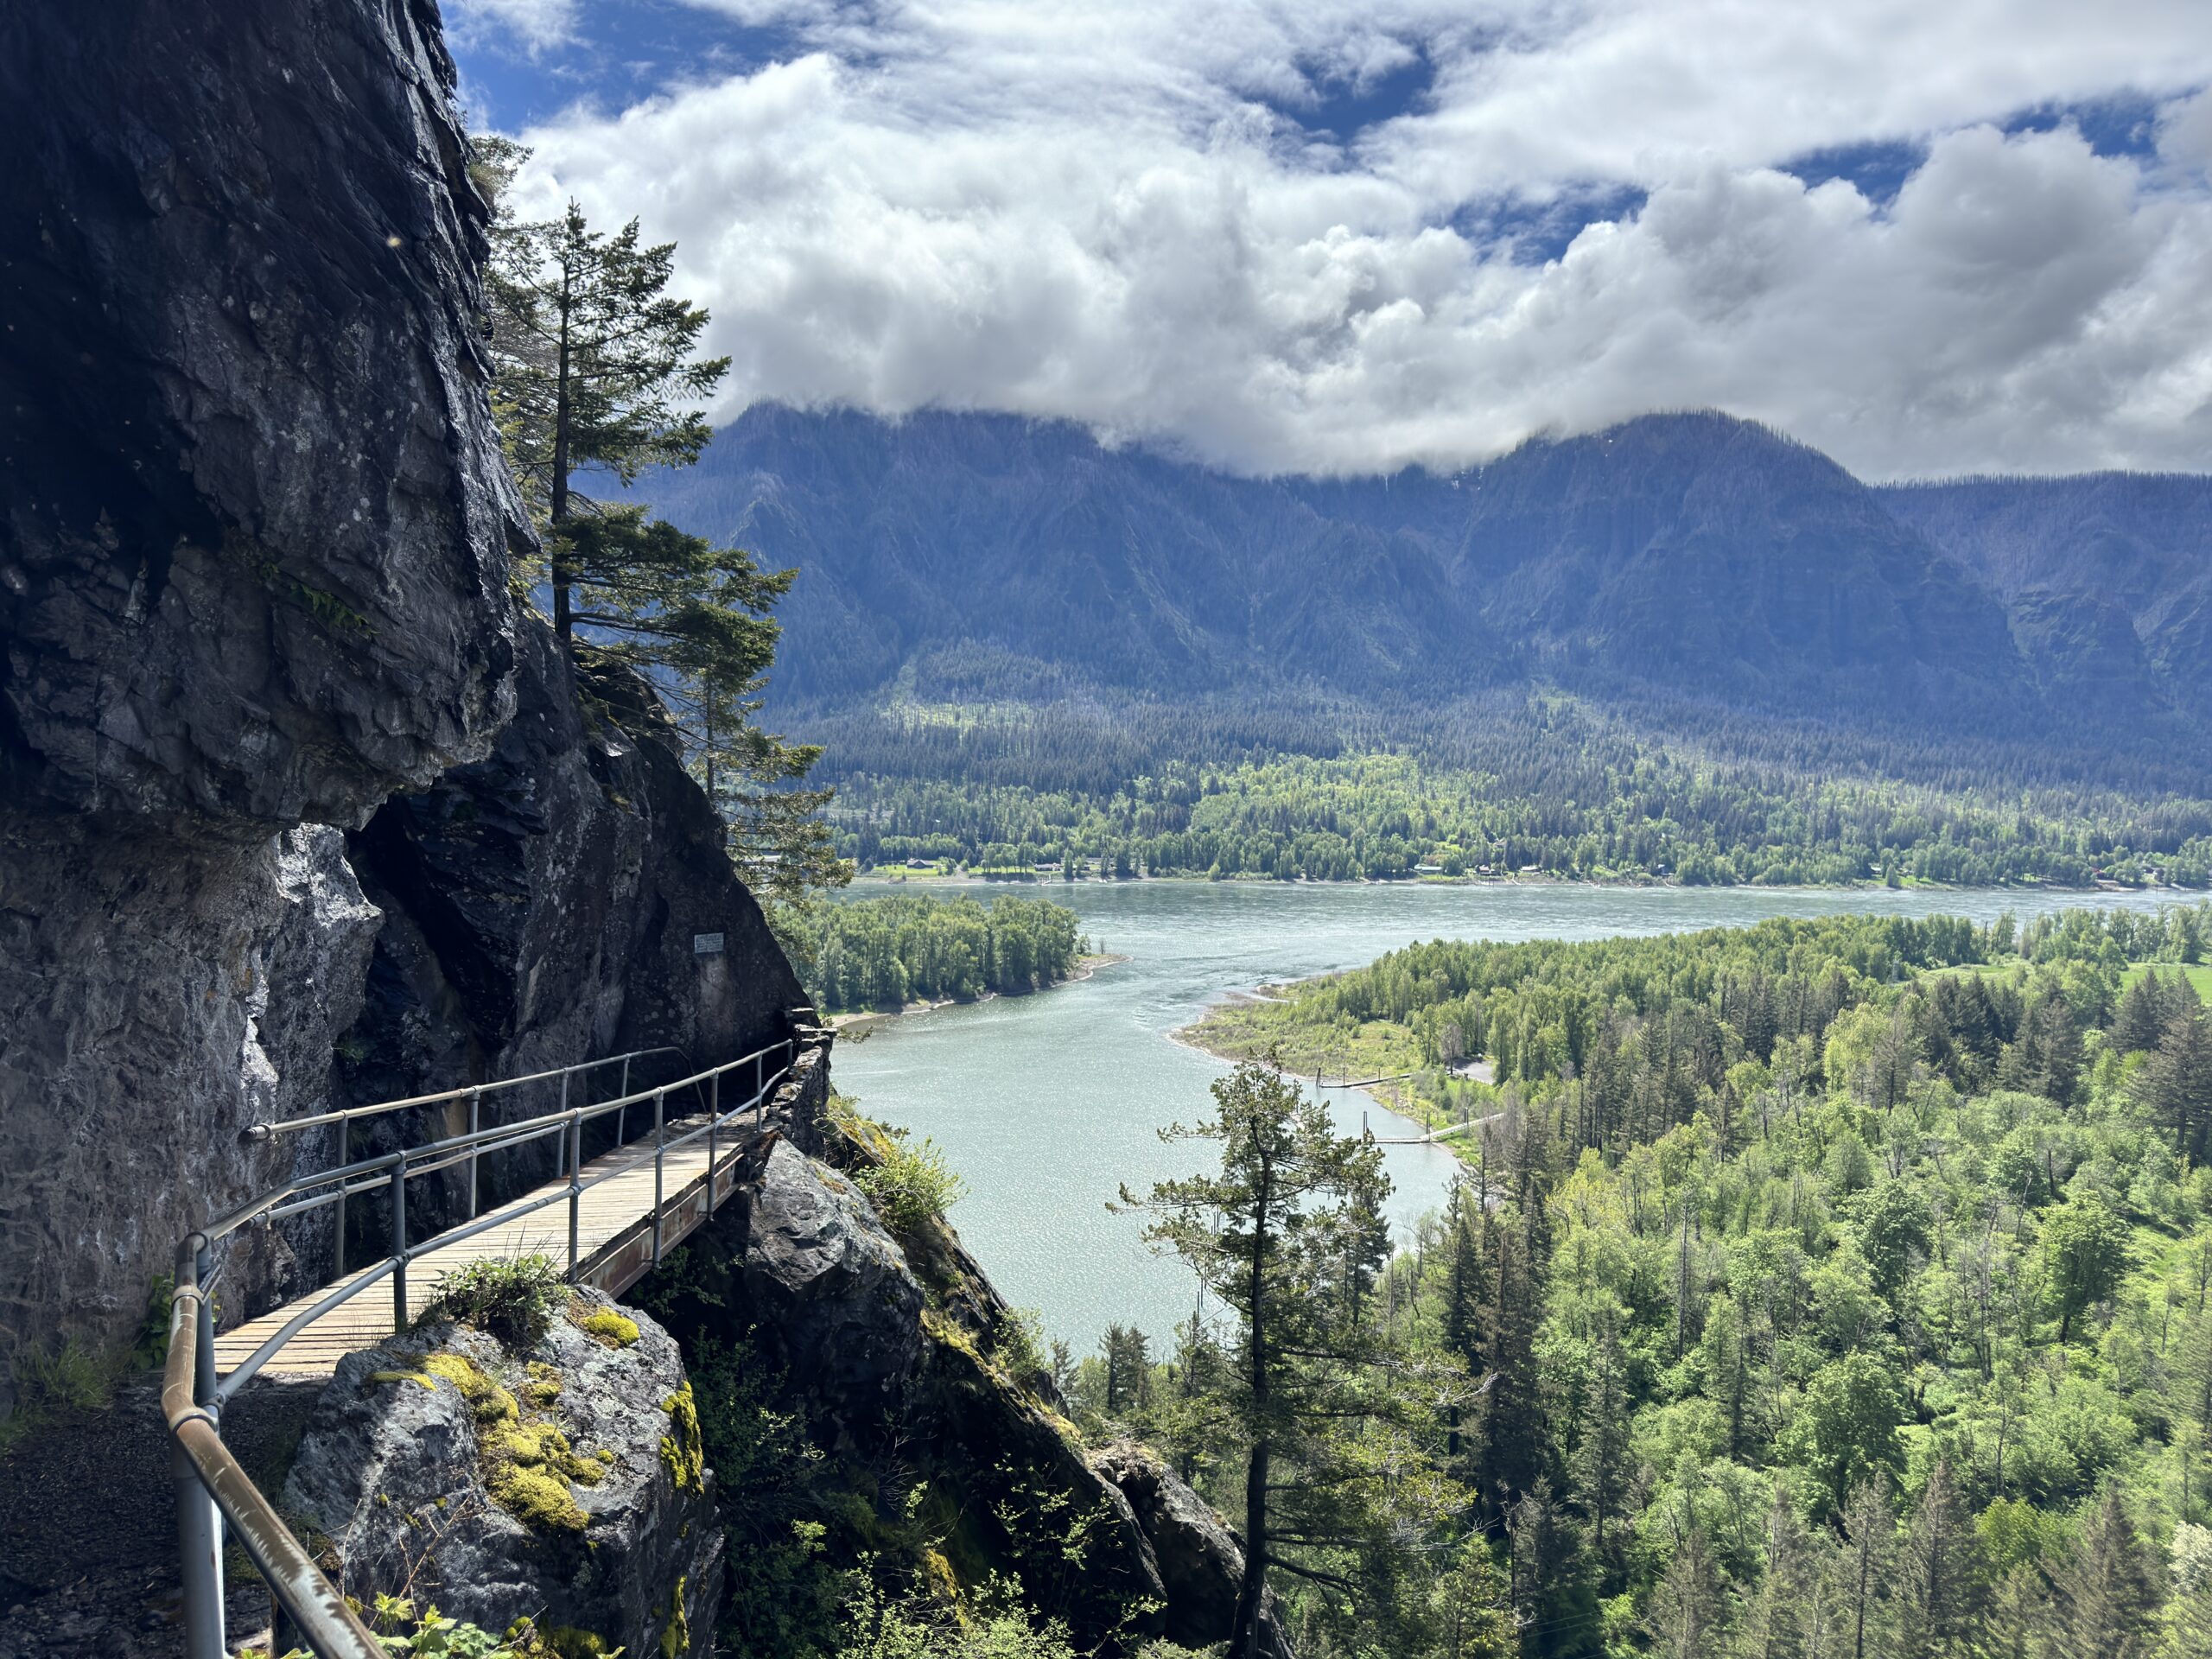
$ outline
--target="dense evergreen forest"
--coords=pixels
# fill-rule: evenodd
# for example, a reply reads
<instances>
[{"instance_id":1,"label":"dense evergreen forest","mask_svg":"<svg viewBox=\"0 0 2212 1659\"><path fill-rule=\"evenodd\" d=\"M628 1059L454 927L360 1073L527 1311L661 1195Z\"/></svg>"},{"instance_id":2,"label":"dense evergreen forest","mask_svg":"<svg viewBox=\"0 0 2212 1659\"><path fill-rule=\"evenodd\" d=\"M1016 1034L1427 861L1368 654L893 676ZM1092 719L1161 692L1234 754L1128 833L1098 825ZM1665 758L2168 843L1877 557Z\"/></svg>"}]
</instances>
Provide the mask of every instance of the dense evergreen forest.
<instances>
[{"instance_id":1,"label":"dense evergreen forest","mask_svg":"<svg viewBox=\"0 0 2212 1659\"><path fill-rule=\"evenodd\" d=\"M1414 728L1417 741L1384 744L1371 716L1287 708L1261 721L1153 708L1035 709L1019 704L942 704L837 720L809 730L829 748L821 773L838 789L831 814L840 852L866 868L914 864L1114 878L1147 873L1344 880L1541 872L1580 879L1666 879L1696 884L1839 884L1869 881L2089 886L2099 879L2201 887L2212 877L2212 801L2160 791L2175 780L2144 778L2139 791L2070 782L2045 758L1995 747L1949 761L1856 737L1812 738L1794 764L1712 759L1705 749L1655 741L1583 704L1563 699L1504 699ZM1717 751L1740 755L1746 747L1725 726L1708 734Z\"/></svg>"},{"instance_id":2,"label":"dense evergreen forest","mask_svg":"<svg viewBox=\"0 0 2212 1659\"><path fill-rule=\"evenodd\" d=\"M1247 1513L1253 1449L1266 1442L1273 1585L1292 1610L1301 1659L1358 1656L2031 1656L2196 1659L2212 1651L2212 1025L2204 1007L2212 906L1997 923L1842 917L1649 939L1421 945L1209 1020L1208 1042L1300 1060L1357 1039L1415 1064L1424 1109L1460 1123L1465 1178L1413 1248L1390 1256L1376 1236L1380 1166L1269 1095L1269 1068L1250 1064L1217 1090L1223 1126L1275 1124L1279 1154L1322 1183L1280 1248L1306 1263L1280 1287L1304 1313L1270 1338L1268 1404L1253 1410L1255 1325L1234 1289L1177 1332L1112 1332L1100 1356L1057 1362L1087 1432L1147 1436L1233 1519ZM1250 1258L1252 1202L1232 1132L1224 1176L1155 1189L1147 1208L1193 1194L1226 1203L1222 1223L1165 1237L1199 1262Z\"/></svg>"},{"instance_id":3,"label":"dense evergreen forest","mask_svg":"<svg viewBox=\"0 0 2212 1659\"><path fill-rule=\"evenodd\" d=\"M1065 979L1089 947L1071 910L1039 899L1003 893L982 904L973 898L905 894L786 906L777 920L809 991L825 1012L900 1007L912 1000L970 1000L988 992L1020 995Z\"/></svg>"}]
</instances>

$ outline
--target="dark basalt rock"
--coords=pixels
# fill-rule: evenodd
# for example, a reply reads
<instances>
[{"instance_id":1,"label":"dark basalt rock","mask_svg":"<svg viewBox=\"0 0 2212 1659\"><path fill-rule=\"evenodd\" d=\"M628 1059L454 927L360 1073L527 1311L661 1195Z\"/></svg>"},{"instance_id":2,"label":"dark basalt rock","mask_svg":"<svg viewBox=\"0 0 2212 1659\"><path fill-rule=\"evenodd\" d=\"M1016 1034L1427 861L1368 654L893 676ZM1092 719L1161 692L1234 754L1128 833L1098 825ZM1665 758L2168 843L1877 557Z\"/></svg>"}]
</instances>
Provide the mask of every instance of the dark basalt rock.
<instances>
[{"instance_id":1,"label":"dark basalt rock","mask_svg":"<svg viewBox=\"0 0 2212 1659\"><path fill-rule=\"evenodd\" d=\"M481 752L512 706L509 549L530 536L500 460L480 358L470 337L487 210L470 182L435 10L422 0L254 0L224 5L137 3L9 7L0 30L0 219L8 228L0 257L0 791L17 804L166 819L185 814L234 834L267 834L298 821L355 822L397 785L421 784Z\"/></svg>"},{"instance_id":2,"label":"dark basalt rock","mask_svg":"<svg viewBox=\"0 0 2212 1659\"><path fill-rule=\"evenodd\" d=\"M842 1174L808 1157L782 1135L773 1135L748 1163L743 1280L749 1304L774 1338L775 1357L791 1375L808 1377L814 1389L842 1402L858 1417L871 1401L901 1407L920 1356L922 1294L902 1252L864 1198Z\"/></svg>"},{"instance_id":3,"label":"dark basalt rock","mask_svg":"<svg viewBox=\"0 0 2212 1659\"><path fill-rule=\"evenodd\" d=\"M308 1422L284 1491L288 1504L330 1542L349 1594L407 1594L497 1633L525 1617L543 1630L586 1632L634 1655L712 1652L724 1565L710 1470L702 1463L685 1372L674 1340L648 1317L625 1308L638 1333L626 1345L588 1335L576 1319L613 1306L588 1292L537 1344L519 1348L466 1327L436 1325L344 1358ZM551 1454L536 1464L502 1463L503 1446ZM582 1478L571 1480L555 1465L566 1459Z\"/></svg>"},{"instance_id":4,"label":"dark basalt rock","mask_svg":"<svg viewBox=\"0 0 2212 1659\"><path fill-rule=\"evenodd\" d=\"M1017 1320L942 1221L893 1236L851 1176L875 1160L874 1145L832 1124L816 1129L826 1161L804 1154L794 1141L808 1127L803 1102L776 1119L743 1155L737 1186L714 1220L688 1242L680 1258L629 1293L661 1313L681 1343L744 1344L761 1375L781 1379L780 1407L801 1421L830 1471L825 1485L857 1495L885 1521L920 1498L923 1521L939 1539L939 1567L971 1589L998 1574L1020 1584L1031 1603L1068 1624L1080 1651L1132 1655L1162 1631L1159 1610L1171 1594L1138 1515L1121 1490L1090 1465L1046 1376L1030 1371L1013 1336ZM833 1550L880 1548L866 1529L831 1539ZM727 1500L742 1510L741 1490Z\"/></svg>"},{"instance_id":5,"label":"dark basalt rock","mask_svg":"<svg viewBox=\"0 0 2212 1659\"><path fill-rule=\"evenodd\" d=\"M1243 1544L1219 1517L1174 1471L1143 1446L1125 1440L1106 1446L1090 1458L1091 1467L1115 1486L1129 1503L1155 1557L1165 1591L1165 1637L1179 1645L1204 1649L1229 1640L1244 1566ZM1271 1659L1294 1659L1271 1594L1263 1600L1261 1650Z\"/></svg>"},{"instance_id":6,"label":"dark basalt rock","mask_svg":"<svg viewBox=\"0 0 2212 1659\"><path fill-rule=\"evenodd\" d=\"M242 1148L246 1124L321 1103L336 1038L353 1016L375 920L327 824L358 822L388 794L484 753L514 703L510 546L528 534L505 475L469 327L486 211L469 182L434 10L400 0L126 3L5 8L0 23L0 1127L11 1151L0 1214L0 1362L19 1344L115 1343L143 1318L149 1282L184 1229L287 1172L294 1147ZM229 1281L228 1306L283 1294L287 1246L264 1239Z\"/></svg>"},{"instance_id":7,"label":"dark basalt rock","mask_svg":"<svg viewBox=\"0 0 2212 1659\"><path fill-rule=\"evenodd\" d=\"M365 891L385 912L360 1014L339 1046L339 1093L356 1103L404 1097L483 1078L529 1075L582 1058L664 1046L682 1050L632 1068L635 1088L678 1077L782 1038L806 995L724 852L721 826L681 764L672 734L633 680L620 716L592 690L580 701L550 632L533 618L519 629L519 711L485 760L455 769L427 791L392 798L347 844ZM504 1198L550 1175L550 1141L485 1166L486 1198ZM483 1109L487 1125L557 1105L558 1088L492 1096ZM385 1118L355 1143L356 1156L424 1135L431 1126ZM424 1225L452 1218L459 1176L443 1195L426 1185L421 1195ZM695 937L719 933L721 951L696 954ZM620 1072L596 1078L599 1098L614 1091Z\"/></svg>"}]
</instances>

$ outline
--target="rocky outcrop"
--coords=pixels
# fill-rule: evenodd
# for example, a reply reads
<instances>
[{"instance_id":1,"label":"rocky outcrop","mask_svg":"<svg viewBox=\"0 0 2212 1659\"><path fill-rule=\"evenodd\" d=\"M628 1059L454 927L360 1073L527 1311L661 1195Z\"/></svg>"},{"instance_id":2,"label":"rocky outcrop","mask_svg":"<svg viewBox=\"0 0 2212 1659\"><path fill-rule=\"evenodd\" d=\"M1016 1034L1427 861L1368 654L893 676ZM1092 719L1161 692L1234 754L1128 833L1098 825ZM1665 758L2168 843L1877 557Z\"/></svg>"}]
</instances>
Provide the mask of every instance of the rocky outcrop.
<instances>
[{"instance_id":1,"label":"rocky outcrop","mask_svg":"<svg viewBox=\"0 0 2212 1659\"><path fill-rule=\"evenodd\" d=\"M948 1595L964 1595L998 1577L1018 1584L1029 1605L1067 1623L1080 1650L1134 1654L1154 1636L1201 1646L1226 1637L1243 1559L1233 1536L1179 1478L1132 1446L1090 1459L1022 1326L941 1219L918 1218L893 1235L861 1186L885 1145L868 1127L830 1123L819 1143L832 1162L803 1154L782 1125L772 1126L743 1156L738 1189L715 1220L632 1294L660 1311L686 1348L743 1346L746 1375L783 1379L779 1407L805 1423L844 1535L829 1542L854 1554L912 1552L916 1573ZM753 1532L747 1492L726 1493L725 1517ZM1288 1648L1271 1619L1266 1634L1272 1659L1287 1659Z\"/></svg>"},{"instance_id":2,"label":"rocky outcrop","mask_svg":"<svg viewBox=\"0 0 2212 1659\"><path fill-rule=\"evenodd\" d=\"M357 819L397 785L423 783L481 751L512 706L508 544L526 534L502 464L471 330L487 211L467 177L465 142L450 104L454 76L428 0L253 0L223 7L130 0L98 8L12 7L0 27L0 209L11 230L0 283L10 325L0 350L0 634L6 641L0 791L17 803L165 821L183 814L243 833Z\"/></svg>"},{"instance_id":3,"label":"rocky outcrop","mask_svg":"<svg viewBox=\"0 0 2212 1659\"><path fill-rule=\"evenodd\" d=\"M255 0L222 8L128 0L118 6L10 8L0 17L0 140L17 164L0 173L0 287L11 327L0 333L0 1124L11 1166L0 1191L0 1412L15 1350L77 1339L112 1350L134 1332L177 1237L250 1194L337 1153L327 1132L257 1145L240 1139L251 1124L665 1044L701 1065L783 1035L801 994L642 686L614 677L579 693L547 630L510 598L510 552L530 537L501 461L472 329L486 220L450 102L454 77L429 0ZM317 1216L243 1242L225 1268L225 1317L253 1313L290 1295L328 1259L327 1224ZM540 1173L521 1156L498 1162L490 1194ZM387 1122L353 1149L436 1126ZM695 956L693 936L720 932L723 954ZM426 1182L422 1224L443 1218Z\"/></svg>"},{"instance_id":4,"label":"rocky outcrop","mask_svg":"<svg viewBox=\"0 0 2212 1659\"><path fill-rule=\"evenodd\" d=\"M1179 1645L1203 1649L1229 1640L1245 1560L1241 1541L1186 1483L1150 1451L1131 1440L1116 1441L1091 1455L1091 1466L1127 1498L1154 1552L1165 1591L1164 1636ZM1294 1659L1270 1593L1262 1602L1262 1651L1270 1659Z\"/></svg>"},{"instance_id":5,"label":"rocky outcrop","mask_svg":"<svg viewBox=\"0 0 2212 1659\"><path fill-rule=\"evenodd\" d=\"M378 1593L405 1594L497 1633L526 1618L565 1651L623 1651L639 1656L711 1652L722 1583L722 1541L689 1383L674 1340L649 1318L586 1291L536 1344L510 1346L468 1327L438 1324L343 1360L309 1421L285 1489L286 1503L326 1539L338 1582L366 1603Z\"/></svg>"},{"instance_id":6,"label":"rocky outcrop","mask_svg":"<svg viewBox=\"0 0 2212 1659\"><path fill-rule=\"evenodd\" d=\"M766 1357L788 1374L809 1378L813 1390L855 1415L904 1407L923 1349L923 1295L901 1249L848 1179L806 1155L782 1135L773 1135L747 1160L741 1281L744 1295L769 1344Z\"/></svg>"},{"instance_id":7,"label":"rocky outcrop","mask_svg":"<svg viewBox=\"0 0 2212 1659\"><path fill-rule=\"evenodd\" d=\"M513 703L510 545L528 534L506 480L469 330L485 219L449 101L454 76L428 4L364 0L213 7L127 2L112 7L10 7L0 19L0 294L10 324L0 340L0 1123L11 1153L0 1206L0 1408L10 1351L73 1336L111 1344L136 1325L177 1235L283 1171L289 1149L242 1154L245 1124L319 1098L336 1038L354 1014L372 919L330 825L359 823L385 797L483 753Z\"/></svg>"},{"instance_id":8,"label":"rocky outcrop","mask_svg":"<svg viewBox=\"0 0 2212 1659\"><path fill-rule=\"evenodd\" d=\"M340 1096L356 1103L404 1097L482 1078L525 1075L591 1056L665 1046L678 1050L635 1071L637 1084L681 1075L780 1037L806 995L724 851L721 826L683 767L676 739L640 685L616 676L588 682L581 700L549 631L531 619L518 631L520 709L486 760L453 770L429 790L393 798L348 842L353 864L385 916L360 1014L340 1046ZM501 1197L550 1173L551 1146L501 1160L486 1196ZM515 1095L487 1101L485 1122L545 1109L550 1101ZM381 1135L419 1137L426 1126L385 1119ZM702 956L693 948L700 935L721 935L722 949ZM427 1188L425 1223L442 1218Z\"/></svg>"}]
</instances>

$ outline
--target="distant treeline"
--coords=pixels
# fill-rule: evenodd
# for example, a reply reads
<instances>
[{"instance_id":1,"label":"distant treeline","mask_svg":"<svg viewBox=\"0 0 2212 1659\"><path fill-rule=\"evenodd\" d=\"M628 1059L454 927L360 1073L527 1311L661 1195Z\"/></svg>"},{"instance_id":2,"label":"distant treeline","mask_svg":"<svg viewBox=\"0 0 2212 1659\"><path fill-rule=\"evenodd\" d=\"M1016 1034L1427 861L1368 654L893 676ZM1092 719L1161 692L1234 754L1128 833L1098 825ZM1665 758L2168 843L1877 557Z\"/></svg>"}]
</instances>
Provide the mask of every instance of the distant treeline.
<instances>
[{"instance_id":1,"label":"distant treeline","mask_svg":"<svg viewBox=\"0 0 2212 1659\"><path fill-rule=\"evenodd\" d=\"M1347 752L1318 756L1266 751L1216 760L1164 760L1116 781L1035 753L1037 782L1002 782L997 765L946 766L957 783L930 774L943 732L925 724L912 734L899 771L865 769L894 757L870 744L839 751L839 850L865 868L909 861L960 863L982 872L1057 867L1071 874L1192 874L1336 880L1541 871L1580 879L1663 878L1693 885L1834 885L1869 881L2089 886L2100 879L2201 887L2212 879L2212 803L2046 786L1999 798L1987 791L1867 779L1829 779L1751 766L1719 767L1618 741L1581 725L1523 748L1501 738L1487 767L1444 766L1403 753ZM1047 734L1025 727L997 734L1012 749L1031 753Z\"/></svg>"},{"instance_id":2,"label":"distant treeline","mask_svg":"<svg viewBox=\"0 0 2212 1659\"><path fill-rule=\"evenodd\" d=\"M1046 901L1004 893L985 904L970 898L904 894L820 904L786 922L804 934L793 955L810 992L825 1012L899 1007L913 1000L969 1000L988 992L1018 995L1065 979L1088 947L1073 911Z\"/></svg>"}]
</instances>

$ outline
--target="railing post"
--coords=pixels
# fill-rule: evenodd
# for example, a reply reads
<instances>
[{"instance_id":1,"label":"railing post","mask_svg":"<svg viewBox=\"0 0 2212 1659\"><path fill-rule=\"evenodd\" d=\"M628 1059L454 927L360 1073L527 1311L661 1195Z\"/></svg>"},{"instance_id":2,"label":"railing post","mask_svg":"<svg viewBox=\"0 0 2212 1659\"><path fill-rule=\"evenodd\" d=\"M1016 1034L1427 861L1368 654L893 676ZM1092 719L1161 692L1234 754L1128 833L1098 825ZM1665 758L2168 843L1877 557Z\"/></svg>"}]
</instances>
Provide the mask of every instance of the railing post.
<instances>
[{"instance_id":1,"label":"railing post","mask_svg":"<svg viewBox=\"0 0 2212 1659\"><path fill-rule=\"evenodd\" d=\"M652 1221L652 1264L658 1268L661 1260L663 1243L663 1217L664 1162L664 1090L657 1092L654 1098L655 1126L655 1160L654 1209Z\"/></svg>"},{"instance_id":2,"label":"railing post","mask_svg":"<svg viewBox=\"0 0 2212 1659\"><path fill-rule=\"evenodd\" d=\"M181 1441L172 1440L172 1466L177 1509L183 1594L183 1624L188 1659L226 1659L222 1561L223 1522L213 1498L200 1481ZM215 1384L213 1307L207 1288L213 1254L204 1244L194 1253L195 1355L194 1395L195 1403L212 1414L219 1409Z\"/></svg>"},{"instance_id":3,"label":"railing post","mask_svg":"<svg viewBox=\"0 0 2212 1659\"><path fill-rule=\"evenodd\" d=\"M407 1156L404 1150L391 1170L390 1183L391 1251L396 1264L393 1274L395 1333L404 1333L410 1324L407 1290L407 1262L408 1243L406 1211Z\"/></svg>"},{"instance_id":4,"label":"railing post","mask_svg":"<svg viewBox=\"0 0 2212 1659\"><path fill-rule=\"evenodd\" d=\"M341 1178L334 1206L334 1280L344 1277L346 1239L347 1181ZM338 1166L342 1168L350 1160L350 1118L341 1116L338 1123Z\"/></svg>"},{"instance_id":5,"label":"railing post","mask_svg":"<svg viewBox=\"0 0 2212 1659\"><path fill-rule=\"evenodd\" d=\"M578 1265L581 1192L581 1142L582 1116L580 1110L571 1116L569 1141L569 1281L574 1283L576 1278Z\"/></svg>"},{"instance_id":6,"label":"railing post","mask_svg":"<svg viewBox=\"0 0 2212 1659\"><path fill-rule=\"evenodd\" d=\"M556 1140L556 1166L554 1173L556 1179L564 1173L568 1148L568 1135L564 1134ZM564 1116L568 1110L569 1091L571 1071L564 1070L562 1074L559 1112Z\"/></svg>"},{"instance_id":7,"label":"railing post","mask_svg":"<svg viewBox=\"0 0 2212 1659\"><path fill-rule=\"evenodd\" d=\"M468 1217L473 1220L477 1217L479 1209L478 1147L472 1143L468 1163ZM472 1137L479 1131L480 1121L481 1087L471 1091L468 1129Z\"/></svg>"},{"instance_id":8,"label":"railing post","mask_svg":"<svg viewBox=\"0 0 2212 1659\"><path fill-rule=\"evenodd\" d=\"M183 1598L182 1619L186 1659L227 1659L223 1603L221 1519L213 1500L204 1488L181 1442L172 1439L170 1456L177 1513Z\"/></svg>"},{"instance_id":9,"label":"railing post","mask_svg":"<svg viewBox=\"0 0 2212 1659\"><path fill-rule=\"evenodd\" d=\"M709 1113L706 1197L706 1214L710 1219L715 1211L719 1111L719 1087L720 1071L716 1071L710 1081Z\"/></svg>"},{"instance_id":10,"label":"railing post","mask_svg":"<svg viewBox=\"0 0 2212 1659\"><path fill-rule=\"evenodd\" d=\"M629 1093L630 1058L626 1056L623 1058L618 1098L624 1100L624 1104L618 1109L617 1147L626 1145L626 1097Z\"/></svg>"},{"instance_id":11,"label":"railing post","mask_svg":"<svg viewBox=\"0 0 2212 1659\"><path fill-rule=\"evenodd\" d=\"M764 1078L765 1054L765 1051L754 1054L755 1078L753 1104L757 1123L764 1113L765 1103L762 1097L765 1087Z\"/></svg>"}]
</instances>

